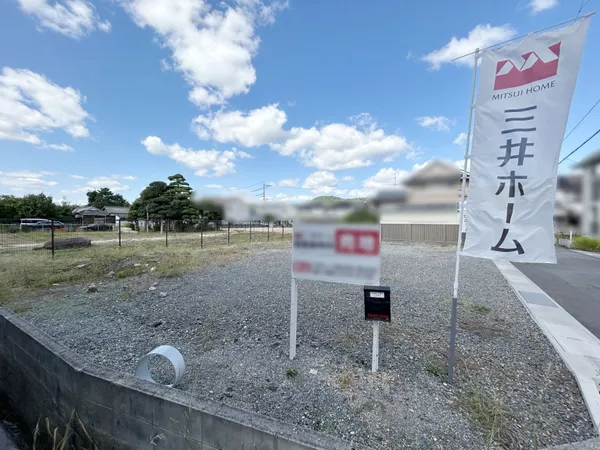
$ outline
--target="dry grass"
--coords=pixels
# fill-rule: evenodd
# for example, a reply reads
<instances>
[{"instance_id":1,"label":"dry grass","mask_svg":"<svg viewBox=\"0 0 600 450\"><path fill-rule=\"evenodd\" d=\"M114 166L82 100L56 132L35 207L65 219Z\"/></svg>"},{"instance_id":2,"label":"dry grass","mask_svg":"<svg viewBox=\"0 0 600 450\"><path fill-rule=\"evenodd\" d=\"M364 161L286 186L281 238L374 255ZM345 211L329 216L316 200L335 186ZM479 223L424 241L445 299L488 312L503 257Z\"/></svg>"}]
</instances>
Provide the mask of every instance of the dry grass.
<instances>
[{"instance_id":1,"label":"dry grass","mask_svg":"<svg viewBox=\"0 0 600 450\"><path fill-rule=\"evenodd\" d=\"M508 408L499 400L473 387L468 387L465 391L461 393L459 400L461 407L470 415L471 419L479 425L485 433L486 437L486 443L488 448L494 448L498 445L504 448L512 448L514 444L514 437L510 425L510 414Z\"/></svg>"},{"instance_id":2,"label":"dry grass","mask_svg":"<svg viewBox=\"0 0 600 450\"><path fill-rule=\"evenodd\" d=\"M275 241L262 244L248 243L246 245L236 244L232 238L232 245L212 246L202 249L194 245L171 245L166 248L162 242L144 242L119 248L99 246L73 250L57 251L54 260L46 251L34 251L0 255L0 303L15 309L21 308L20 299L35 291L57 285L84 283L109 278L108 273L113 272L115 277L122 278L148 273L161 277L179 276L185 272L215 264L223 264L230 260L242 257L265 248L279 248L289 246L289 238L284 241ZM77 268L83 263L85 267Z\"/></svg>"},{"instance_id":3,"label":"dry grass","mask_svg":"<svg viewBox=\"0 0 600 450\"><path fill-rule=\"evenodd\" d=\"M343 389L349 389L353 387L356 382L356 376L353 372L347 371L343 371L340 375L338 380L340 388Z\"/></svg>"}]
</instances>

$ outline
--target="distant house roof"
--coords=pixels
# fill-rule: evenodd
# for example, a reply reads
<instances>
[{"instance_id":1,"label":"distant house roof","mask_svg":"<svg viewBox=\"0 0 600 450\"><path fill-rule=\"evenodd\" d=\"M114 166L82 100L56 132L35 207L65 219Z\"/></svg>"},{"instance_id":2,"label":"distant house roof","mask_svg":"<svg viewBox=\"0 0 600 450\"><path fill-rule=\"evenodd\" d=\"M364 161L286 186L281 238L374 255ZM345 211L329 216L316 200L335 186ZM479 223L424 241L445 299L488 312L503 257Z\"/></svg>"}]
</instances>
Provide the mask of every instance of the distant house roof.
<instances>
[{"instance_id":1,"label":"distant house roof","mask_svg":"<svg viewBox=\"0 0 600 450\"><path fill-rule=\"evenodd\" d=\"M128 207L107 206L103 208L103 212L108 215L125 216L127 215L129 211L129 207Z\"/></svg>"},{"instance_id":2,"label":"distant house roof","mask_svg":"<svg viewBox=\"0 0 600 450\"><path fill-rule=\"evenodd\" d=\"M576 165L576 167L581 168L600 165L600 149L592 153L582 160Z\"/></svg>"},{"instance_id":3,"label":"distant house roof","mask_svg":"<svg viewBox=\"0 0 600 450\"><path fill-rule=\"evenodd\" d=\"M461 178L463 170L454 163L438 159L435 159L428 162L425 166L413 173L413 174L403 181L403 184L407 186L426 184L433 181L452 181L454 180L459 181ZM467 172L467 179L469 175Z\"/></svg>"},{"instance_id":4,"label":"distant house roof","mask_svg":"<svg viewBox=\"0 0 600 450\"><path fill-rule=\"evenodd\" d=\"M89 206L81 206L74 209L72 211L73 214L80 214L84 212L100 212L101 210L95 207L91 206L87 205Z\"/></svg>"}]
</instances>

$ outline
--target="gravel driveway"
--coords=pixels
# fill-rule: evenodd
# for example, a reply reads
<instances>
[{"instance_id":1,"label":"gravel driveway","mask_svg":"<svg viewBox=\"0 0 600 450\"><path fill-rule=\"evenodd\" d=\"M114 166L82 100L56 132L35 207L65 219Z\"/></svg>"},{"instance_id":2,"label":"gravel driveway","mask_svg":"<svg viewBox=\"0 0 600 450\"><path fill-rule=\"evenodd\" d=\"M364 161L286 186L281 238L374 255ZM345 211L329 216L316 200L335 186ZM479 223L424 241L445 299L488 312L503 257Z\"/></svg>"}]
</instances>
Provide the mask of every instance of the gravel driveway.
<instances>
[{"instance_id":1,"label":"gravel driveway","mask_svg":"<svg viewBox=\"0 0 600 450\"><path fill-rule=\"evenodd\" d=\"M118 281L105 280L95 293L87 293L86 286L57 287L37 297L36 308L22 315L77 352L98 364L133 373L137 360L156 345L169 344L181 349L188 370L179 388L378 449L416 448L424 449L539 448L593 437L592 424L574 379L518 301L491 261L462 258L455 389L445 385L445 369L455 254L453 248L383 245L382 283L392 288L392 323L381 325L380 370L375 376L370 373L372 334L370 324L364 322L362 287L299 281L298 352L295 361L287 359L288 345L291 249L269 249L257 244L254 255L226 264L216 261L210 267L180 278L158 279L149 274Z\"/></svg>"}]
</instances>

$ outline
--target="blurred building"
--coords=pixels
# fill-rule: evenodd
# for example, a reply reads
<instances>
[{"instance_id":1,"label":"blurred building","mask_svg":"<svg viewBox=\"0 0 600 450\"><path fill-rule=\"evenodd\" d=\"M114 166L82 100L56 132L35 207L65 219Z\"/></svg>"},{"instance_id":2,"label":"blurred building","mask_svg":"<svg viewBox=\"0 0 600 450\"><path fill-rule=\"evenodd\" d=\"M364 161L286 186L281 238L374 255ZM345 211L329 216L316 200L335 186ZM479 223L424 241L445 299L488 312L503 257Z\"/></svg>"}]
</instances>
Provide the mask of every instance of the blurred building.
<instances>
[{"instance_id":1,"label":"blurred building","mask_svg":"<svg viewBox=\"0 0 600 450\"><path fill-rule=\"evenodd\" d=\"M581 232L581 219L583 212L582 197L582 175L577 173L557 176L557 186L555 198L555 206L554 219L555 231L567 232L571 231L576 232Z\"/></svg>"},{"instance_id":2,"label":"blurred building","mask_svg":"<svg viewBox=\"0 0 600 450\"><path fill-rule=\"evenodd\" d=\"M583 171L581 186L582 213L581 218L581 230L583 234L594 236L600 235L600 150L597 150L578 163L577 167Z\"/></svg>"},{"instance_id":3,"label":"blurred building","mask_svg":"<svg viewBox=\"0 0 600 450\"><path fill-rule=\"evenodd\" d=\"M457 207L461 194L461 184L462 170L454 163L442 160L432 160L403 181L404 189L393 190L389 189L381 191L370 201L380 205L381 224L458 224L459 220ZM467 174L465 199L468 198L469 179Z\"/></svg>"}]
</instances>

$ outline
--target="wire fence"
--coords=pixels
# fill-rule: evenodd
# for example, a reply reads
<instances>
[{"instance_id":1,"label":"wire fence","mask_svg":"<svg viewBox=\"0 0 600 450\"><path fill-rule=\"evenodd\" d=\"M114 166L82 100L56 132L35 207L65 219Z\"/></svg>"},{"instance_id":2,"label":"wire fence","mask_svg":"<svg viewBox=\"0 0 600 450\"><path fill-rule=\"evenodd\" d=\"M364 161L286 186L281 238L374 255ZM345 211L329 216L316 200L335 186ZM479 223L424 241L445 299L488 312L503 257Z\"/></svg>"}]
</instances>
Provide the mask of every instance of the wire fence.
<instances>
[{"instance_id":1,"label":"wire fence","mask_svg":"<svg viewBox=\"0 0 600 450\"><path fill-rule=\"evenodd\" d=\"M111 223L104 221L87 224L63 221L54 219L40 219L36 222L17 220L0 222L0 254L39 251L44 251L54 256L56 252L62 252L81 248L96 247L161 246L167 247L181 245L193 246L199 249L247 243L290 240L292 233L291 223L282 222L250 222L236 223L220 221L198 220L163 220L126 222L118 221Z\"/></svg>"}]
</instances>

